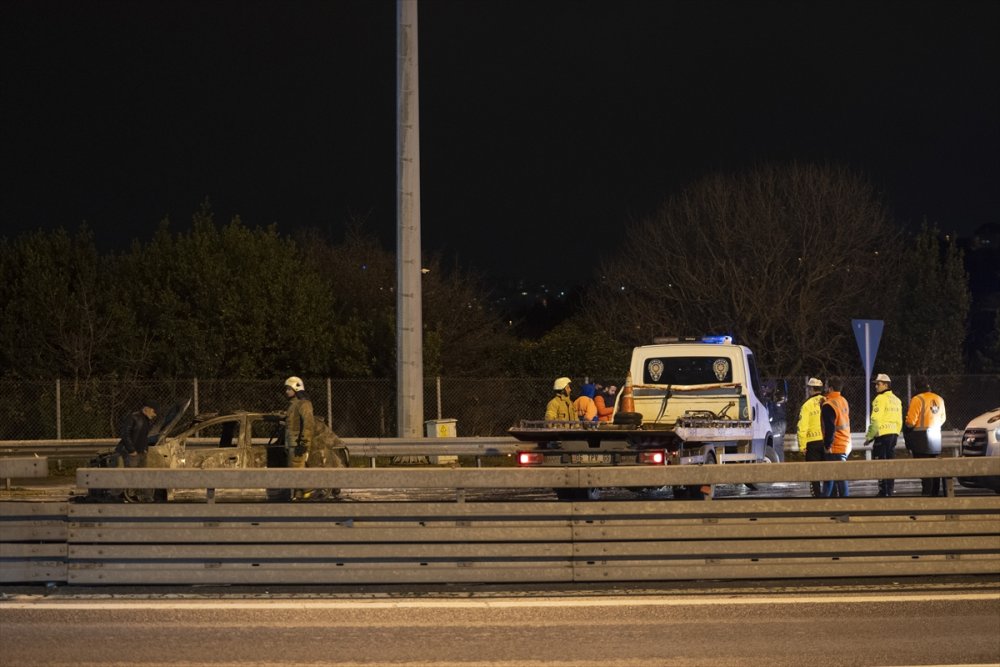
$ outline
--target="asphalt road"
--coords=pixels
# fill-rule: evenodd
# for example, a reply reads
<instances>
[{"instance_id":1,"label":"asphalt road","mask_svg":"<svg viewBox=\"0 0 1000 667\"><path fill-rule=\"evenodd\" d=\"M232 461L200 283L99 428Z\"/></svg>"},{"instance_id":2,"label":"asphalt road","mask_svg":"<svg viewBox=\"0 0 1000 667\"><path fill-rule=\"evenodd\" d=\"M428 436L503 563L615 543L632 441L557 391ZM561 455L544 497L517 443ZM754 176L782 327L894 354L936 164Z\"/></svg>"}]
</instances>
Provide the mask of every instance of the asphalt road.
<instances>
[{"instance_id":1,"label":"asphalt road","mask_svg":"<svg viewBox=\"0 0 1000 667\"><path fill-rule=\"evenodd\" d=\"M0 598L0 666L170 665L252 666L301 664L440 666L646 667L652 665L788 665L818 667L827 665L976 665L1000 663L1000 584L996 579L946 583L928 582L764 587L754 586L667 590L507 592L300 594L225 594L125 593L49 594L6 591Z\"/></svg>"}]
</instances>

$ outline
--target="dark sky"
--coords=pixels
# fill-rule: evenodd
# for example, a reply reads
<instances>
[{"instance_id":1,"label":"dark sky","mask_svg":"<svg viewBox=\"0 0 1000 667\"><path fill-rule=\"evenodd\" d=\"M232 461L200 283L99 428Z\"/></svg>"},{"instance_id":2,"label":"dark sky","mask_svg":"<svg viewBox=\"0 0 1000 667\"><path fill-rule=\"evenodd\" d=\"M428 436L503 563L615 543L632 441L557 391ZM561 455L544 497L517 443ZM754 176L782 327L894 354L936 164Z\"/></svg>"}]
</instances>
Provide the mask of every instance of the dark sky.
<instances>
[{"instance_id":1,"label":"dark sky","mask_svg":"<svg viewBox=\"0 0 1000 667\"><path fill-rule=\"evenodd\" d=\"M835 1L419 0L423 248L447 253L492 276L585 280L600 255L613 249L623 223L652 211L666 196L711 170L738 170L764 160L824 161L848 165L869 176L903 224L925 217L961 234L1000 219L1000 38L1000 1ZM85 219L105 248L145 238L166 214L181 228L206 196L222 222L238 213L249 226L277 222L282 232L309 225L340 235L347 218L361 218L391 246L395 241L395 1L106 1L2 0L0 4L2 200L0 210L4 235L60 226L73 230Z\"/></svg>"}]
</instances>

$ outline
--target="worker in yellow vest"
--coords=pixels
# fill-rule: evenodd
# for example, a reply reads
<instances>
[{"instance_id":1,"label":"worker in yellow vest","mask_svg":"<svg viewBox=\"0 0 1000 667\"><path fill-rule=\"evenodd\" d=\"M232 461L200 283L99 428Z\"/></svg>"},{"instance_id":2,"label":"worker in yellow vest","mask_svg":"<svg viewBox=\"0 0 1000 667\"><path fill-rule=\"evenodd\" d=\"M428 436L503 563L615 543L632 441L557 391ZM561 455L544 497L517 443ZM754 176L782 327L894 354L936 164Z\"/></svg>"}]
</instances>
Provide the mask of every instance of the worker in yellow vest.
<instances>
[{"instance_id":1,"label":"worker in yellow vest","mask_svg":"<svg viewBox=\"0 0 1000 667\"><path fill-rule=\"evenodd\" d=\"M902 428L903 418L901 400L891 391L891 377L881 372L874 380L876 395L872 400L871 421L866 433L866 441L872 441L873 458L881 460L894 460L897 440ZM878 482L878 497L892 497L894 490L894 479L883 479Z\"/></svg>"},{"instance_id":2,"label":"worker in yellow vest","mask_svg":"<svg viewBox=\"0 0 1000 667\"><path fill-rule=\"evenodd\" d=\"M823 439L820 414L823 398L823 381L811 376L806 382L807 398L801 406L798 423L797 438L799 451L805 453L805 461L810 462L824 461ZM820 482L814 481L810 483L811 496L820 498L822 491L822 486Z\"/></svg>"}]
</instances>

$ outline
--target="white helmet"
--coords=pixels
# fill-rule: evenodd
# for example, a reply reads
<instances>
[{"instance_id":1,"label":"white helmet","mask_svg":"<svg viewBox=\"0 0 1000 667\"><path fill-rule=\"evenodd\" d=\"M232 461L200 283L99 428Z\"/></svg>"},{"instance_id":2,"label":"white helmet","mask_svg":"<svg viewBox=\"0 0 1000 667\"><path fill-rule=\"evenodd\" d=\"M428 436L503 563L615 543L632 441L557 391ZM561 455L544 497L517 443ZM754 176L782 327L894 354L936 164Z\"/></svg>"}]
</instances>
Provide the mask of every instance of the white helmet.
<instances>
[{"instance_id":1,"label":"white helmet","mask_svg":"<svg viewBox=\"0 0 1000 667\"><path fill-rule=\"evenodd\" d=\"M298 376L292 376L287 378L285 382L285 387L291 387L295 392L304 391L304 383Z\"/></svg>"},{"instance_id":2,"label":"white helmet","mask_svg":"<svg viewBox=\"0 0 1000 667\"><path fill-rule=\"evenodd\" d=\"M566 377L561 377L554 380L553 390L558 391L562 390L571 383L570 378Z\"/></svg>"}]
</instances>

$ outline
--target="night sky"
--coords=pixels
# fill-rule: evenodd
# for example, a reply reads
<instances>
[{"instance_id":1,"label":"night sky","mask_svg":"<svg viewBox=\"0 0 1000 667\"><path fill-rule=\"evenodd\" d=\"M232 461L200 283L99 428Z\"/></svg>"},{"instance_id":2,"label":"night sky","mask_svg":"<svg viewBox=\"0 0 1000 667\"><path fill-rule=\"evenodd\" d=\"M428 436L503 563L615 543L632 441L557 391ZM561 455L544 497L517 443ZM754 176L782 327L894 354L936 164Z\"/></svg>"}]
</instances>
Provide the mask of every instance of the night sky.
<instances>
[{"instance_id":1,"label":"night sky","mask_svg":"<svg viewBox=\"0 0 1000 667\"><path fill-rule=\"evenodd\" d=\"M757 1L419 0L423 246L495 277L586 281L599 257L615 248L623 224L653 211L663 199L709 171L740 170L762 161L792 159L849 165L871 179L900 223L915 227L923 217L965 235L984 223L1000 221L1000 80L1000 2ZM85 219L103 247L126 247L131 238L147 239L164 215L183 228L206 196L221 222L238 213L249 226L277 223L281 231L317 226L339 239L347 219L361 219L392 248L395 241L395 4L392 0L129 2L1 0L2 234L61 226L74 231Z\"/></svg>"}]
</instances>

